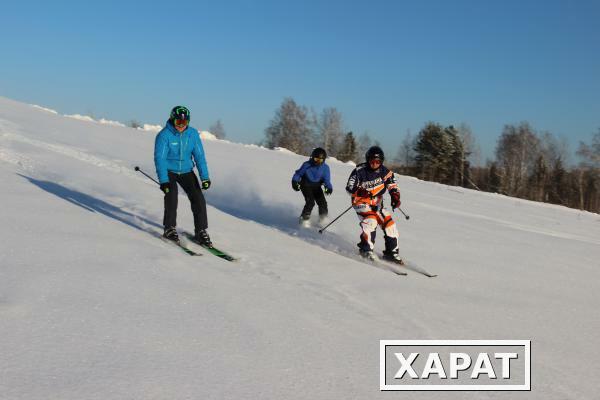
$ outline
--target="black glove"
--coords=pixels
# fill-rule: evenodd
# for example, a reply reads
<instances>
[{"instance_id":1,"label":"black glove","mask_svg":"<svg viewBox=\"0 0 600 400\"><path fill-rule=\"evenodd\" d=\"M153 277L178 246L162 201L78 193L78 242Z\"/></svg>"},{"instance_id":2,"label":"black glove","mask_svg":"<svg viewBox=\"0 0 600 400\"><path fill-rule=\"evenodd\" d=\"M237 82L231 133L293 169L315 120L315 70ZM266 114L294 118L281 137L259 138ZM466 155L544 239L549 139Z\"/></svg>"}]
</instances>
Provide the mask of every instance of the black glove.
<instances>
[{"instance_id":1,"label":"black glove","mask_svg":"<svg viewBox=\"0 0 600 400\"><path fill-rule=\"evenodd\" d=\"M391 199L391 205L392 209L395 209L400 207L401 203L400 196L400 192L398 191L394 191L390 193Z\"/></svg>"},{"instance_id":2,"label":"black glove","mask_svg":"<svg viewBox=\"0 0 600 400\"><path fill-rule=\"evenodd\" d=\"M202 181L201 186L203 190L208 190L210 188L211 184L210 178Z\"/></svg>"},{"instance_id":3,"label":"black glove","mask_svg":"<svg viewBox=\"0 0 600 400\"><path fill-rule=\"evenodd\" d=\"M164 183L161 183L160 186L160 190L164 192L166 194L168 194L170 190L170 183L168 182Z\"/></svg>"},{"instance_id":4,"label":"black glove","mask_svg":"<svg viewBox=\"0 0 600 400\"><path fill-rule=\"evenodd\" d=\"M323 190L326 196L327 195L331 195L333 191L333 188L330 189L326 187L325 186Z\"/></svg>"},{"instance_id":5,"label":"black glove","mask_svg":"<svg viewBox=\"0 0 600 400\"><path fill-rule=\"evenodd\" d=\"M301 187L300 182L299 182L292 180L292 189L295 191L299 191Z\"/></svg>"},{"instance_id":6,"label":"black glove","mask_svg":"<svg viewBox=\"0 0 600 400\"><path fill-rule=\"evenodd\" d=\"M356 196L361 197L367 197L371 198L372 196L370 192L366 189L362 187L359 187L355 193L356 193Z\"/></svg>"}]
</instances>

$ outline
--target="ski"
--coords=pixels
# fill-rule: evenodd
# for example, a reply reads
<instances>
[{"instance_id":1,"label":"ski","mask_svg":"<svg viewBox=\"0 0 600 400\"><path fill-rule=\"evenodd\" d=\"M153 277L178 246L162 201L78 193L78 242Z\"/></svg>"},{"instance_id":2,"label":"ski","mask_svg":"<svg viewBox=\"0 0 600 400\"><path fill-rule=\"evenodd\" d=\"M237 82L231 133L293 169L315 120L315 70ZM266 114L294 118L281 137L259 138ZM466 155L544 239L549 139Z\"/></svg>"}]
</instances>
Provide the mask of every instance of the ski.
<instances>
[{"instance_id":1,"label":"ski","mask_svg":"<svg viewBox=\"0 0 600 400\"><path fill-rule=\"evenodd\" d=\"M401 276L407 276L408 274L404 271L400 271L394 268L383 260L373 254L373 258L369 257L360 256L362 261L365 263L390 272L396 275Z\"/></svg>"},{"instance_id":2,"label":"ski","mask_svg":"<svg viewBox=\"0 0 600 400\"><path fill-rule=\"evenodd\" d=\"M381 264L385 265L385 269L397 275L403 276L407 276L408 274L407 272L398 270L394 268L389 264L394 264L398 265L398 263L392 262L388 260L382 259L378 259L378 260Z\"/></svg>"},{"instance_id":3,"label":"ski","mask_svg":"<svg viewBox=\"0 0 600 400\"><path fill-rule=\"evenodd\" d=\"M201 244L197 242L196 241L193 235L187 232L183 232L183 234L186 238L194 243L199 246L205 249L212 254L222 259L232 262L237 260L236 258L221 250L213 246L214 247L209 247Z\"/></svg>"},{"instance_id":4,"label":"ski","mask_svg":"<svg viewBox=\"0 0 600 400\"><path fill-rule=\"evenodd\" d=\"M160 236L161 240L165 242L169 243L177 247L187 254L191 256L201 256L204 254L196 252L190 249L185 246L179 241L176 242L165 238L161 235Z\"/></svg>"},{"instance_id":5,"label":"ski","mask_svg":"<svg viewBox=\"0 0 600 400\"><path fill-rule=\"evenodd\" d=\"M397 261L384 258L380 259L385 262L401 266L411 271L421 274L430 278L437 277L437 274L432 274L425 270L419 267L415 264L409 261L399 260Z\"/></svg>"},{"instance_id":6,"label":"ski","mask_svg":"<svg viewBox=\"0 0 600 400\"><path fill-rule=\"evenodd\" d=\"M430 278L436 277L438 276L437 274L433 274L422 268L410 261L406 261L404 265L405 268L409 269L409 270L423 275Z\"/></svg>"}]
</instances>

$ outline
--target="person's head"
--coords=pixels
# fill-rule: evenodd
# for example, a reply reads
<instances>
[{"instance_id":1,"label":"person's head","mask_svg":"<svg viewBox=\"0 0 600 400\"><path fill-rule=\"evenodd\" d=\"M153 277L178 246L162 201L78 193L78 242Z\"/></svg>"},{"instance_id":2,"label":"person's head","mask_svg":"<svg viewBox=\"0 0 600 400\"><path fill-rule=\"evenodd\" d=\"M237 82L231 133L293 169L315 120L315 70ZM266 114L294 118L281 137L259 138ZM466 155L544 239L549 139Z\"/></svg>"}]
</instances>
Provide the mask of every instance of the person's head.
<instances>
[{"instance_id":1,"label":"person's head","mask_svg":"<svg viewBox=\"0 0 600 400\"><path fill-rule=\"evenodd\" d=\"M371 146L367 151L365 155L366 162L372 170L377 170L383 163L385 158L382 149L378 146Z\"/></svg>"},{"instance_id":2,"label":"person's head","mask_svg":"<svg viewBox=\"0 0 600 400\"><path fill-rule=\"evenodd\" d=\"M327 153L326 152L323 148L317 147L312 151L311 156L311 161L315 164L319 165L323 163L327 157Z\"/></svg>"},{"instance_id":3,"label":"person's head","mask_svg":"<svg viewBox=\"0 0 600 400\"><path fill-rule=\"evenodd\" d=\"M188 127L190 119L190 111L186 107L182 106L175 106L171 111L169 120L178 131L182 132Z\"/></svg>"}]
</instances>

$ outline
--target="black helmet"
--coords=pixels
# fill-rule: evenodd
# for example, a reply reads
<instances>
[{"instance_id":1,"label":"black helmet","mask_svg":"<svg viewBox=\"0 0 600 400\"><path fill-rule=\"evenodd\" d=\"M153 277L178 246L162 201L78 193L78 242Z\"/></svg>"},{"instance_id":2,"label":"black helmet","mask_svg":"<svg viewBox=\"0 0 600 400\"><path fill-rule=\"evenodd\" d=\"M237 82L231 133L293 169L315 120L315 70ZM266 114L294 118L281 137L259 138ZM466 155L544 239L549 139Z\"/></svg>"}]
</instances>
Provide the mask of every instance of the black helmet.
<instances>
[{"instance_id":1,"label":"black helmet","mask_svg":"<svg viewBox=\"0 0 600 400\"><path fill-rule=\"evenodd\" d=\"M320 147L318 147L314 149L311 154L311 158L319 158L326 159L327 157L327 155L326 150Z\"/></svg>"},{"instance_id":2,"label":"black helmet","mask_svg":"<svg viewBox=\"0 0 600 400\"><path fill-rule=\"evenodd\" d=\"M184 106L175 106L171 111L170 115L170 119L173 123L176 119L189 121L190 119L190 111Z\"/></svg>"},{"instance_id":3,"label":"black helmet","mask_svg":"<svg viewBox=\"0 0 600 400\"><path fill-rule=\"evenodd\" d=\"M365 154L366 163L367 162L371 161L369 160L377 159L383 162L385 159L383 150L378 146L373 146L369 148Z\"/></svg>"}]
</instances>

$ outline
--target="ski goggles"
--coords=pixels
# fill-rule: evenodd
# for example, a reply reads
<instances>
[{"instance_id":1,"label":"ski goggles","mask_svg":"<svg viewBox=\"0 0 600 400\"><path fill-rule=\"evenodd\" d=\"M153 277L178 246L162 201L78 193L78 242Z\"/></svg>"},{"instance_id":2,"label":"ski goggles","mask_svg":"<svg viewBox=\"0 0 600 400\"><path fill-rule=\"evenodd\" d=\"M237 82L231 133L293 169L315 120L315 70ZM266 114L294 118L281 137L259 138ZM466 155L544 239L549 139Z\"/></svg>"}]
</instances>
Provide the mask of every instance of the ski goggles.
<instances>
[{"instance_id":1,"label":"ski goggles","mask_svg":"<svg viewBox=\"0 0 600 400\"><path fill-rule=\"evenodd\" d=\"M185 119L175 119L174 122L173 122L176 127L184 127L188 125L189 123L189 121Z\"/></svg>"},{"instance_id":2,"label":"ski goggles","mask_svg":"<svg viewBox=\"0 0 600 400\"><path fill-rule=\"evenodd\" d=\"M323 163L325 159L321 157L313 157L313 161L317 164L321 164Z\"/></svg>"}]
</instances>

